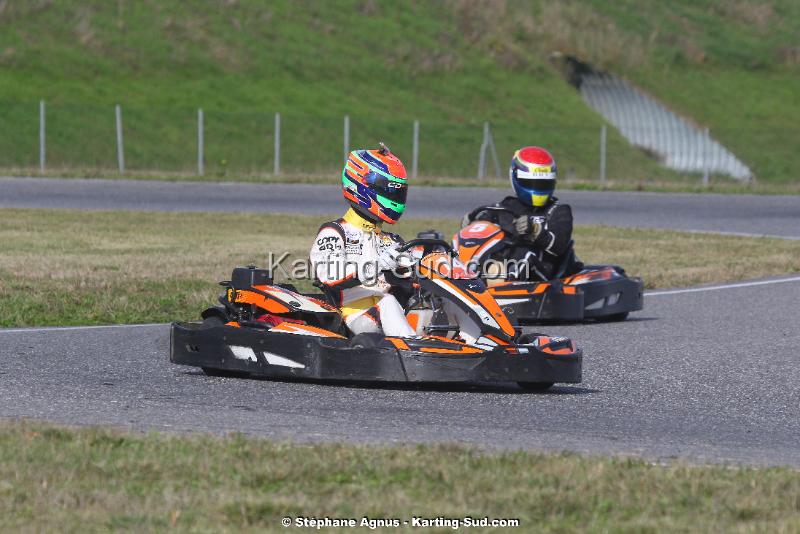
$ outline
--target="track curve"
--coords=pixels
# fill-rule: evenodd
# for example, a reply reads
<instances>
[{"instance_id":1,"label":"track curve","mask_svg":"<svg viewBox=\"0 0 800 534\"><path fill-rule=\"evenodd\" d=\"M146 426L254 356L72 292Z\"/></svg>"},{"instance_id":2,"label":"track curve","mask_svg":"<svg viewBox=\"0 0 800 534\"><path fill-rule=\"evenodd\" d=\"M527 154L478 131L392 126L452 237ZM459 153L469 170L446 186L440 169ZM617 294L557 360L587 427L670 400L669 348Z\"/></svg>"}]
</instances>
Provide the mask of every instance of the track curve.
<instances>
[{"instance_id":1,"label":"track curve","mask_svg":"<svg viewBox=\"0 0 800 534\"><path fill-rule=\"evenodd\" d=\"M781 283L732 287L703 292L649 294L644 312L623 323L546 327L548 333L570 335L585 349L584 383L577 387L558 387L546 394L524 394L513 386L486 389L377 388L214 378L167 362L168 326L156 325L101 328L0 330L0 416L37 418L77 425L97 424L179 431L243 432L282 440L375 443L418 442L461 442L501 448L524 448L641 455L648 458L675 458L800 466L800 432L797 351L800 335L794 316L800 295L800 279Z\"/></svg>"},{"instance_id":2,"label":"track curve","mask_svg":"<svg viewBox=\"0 0 800 534\"><path fill-rule=\"evenodd\" d=\"M386 388L210 378L192 369L172 365L167 361L168 327L161 325L51 329L0 329L0 417L30 417L76 425L99 424L181 431L242 432L296 441L409 442L461 442L500 447L570 450L583 452L639 454L651 458L686 458L695 460L800 465L800 434L797 350L800 340L795 315L800 293L800 279L780 283L648 294L645 310L625 323L542 327L545 332L573 336L585 350L584 383L577 387L560 387L547 394L523 394L512 385L492 389ZM343 209L337 185L192 183L108 180L0 178L0 207L182 211L275 212L330 214ZM577 223L721 232L800 238L800 197L566 191L560 196L573 205ZM459 217L468 209L508 194L505 189L465 188L411 188L408 217Z\"/></svg>"}]
</instances>

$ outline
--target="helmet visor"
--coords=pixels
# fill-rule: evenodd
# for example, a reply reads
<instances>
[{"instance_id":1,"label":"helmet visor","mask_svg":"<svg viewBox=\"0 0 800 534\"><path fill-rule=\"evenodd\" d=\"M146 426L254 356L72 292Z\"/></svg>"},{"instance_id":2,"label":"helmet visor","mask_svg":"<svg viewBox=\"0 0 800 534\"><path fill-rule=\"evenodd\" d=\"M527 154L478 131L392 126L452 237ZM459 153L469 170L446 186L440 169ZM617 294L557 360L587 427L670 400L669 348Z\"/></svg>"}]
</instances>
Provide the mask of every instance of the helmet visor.
<instances>
[{"instance_id":1,"label":"helmet visor","mask_svg":"<svg viewBox=\"0 0 800 534\"><path fill-rule=\"evenodd\" d=\"M376 173L370 173L370 182L375 192L379 197L383 197L393 203L399 204L404 206L406 202L407 192L408 188L406 183L390 179Z\"/></svg>"},{"instance_id":2,"label":"helmet visor","mask_svg":"<svg viewBox=\"0 0 800 534\"><path fill-rule=\"evenodd\" d=\"M556 184L556 180L551 178L524 178L518 176L517 179L518 183L524 188L528 190L541 191L550 191L554 189Z\"/></svg>"}]
</instances>

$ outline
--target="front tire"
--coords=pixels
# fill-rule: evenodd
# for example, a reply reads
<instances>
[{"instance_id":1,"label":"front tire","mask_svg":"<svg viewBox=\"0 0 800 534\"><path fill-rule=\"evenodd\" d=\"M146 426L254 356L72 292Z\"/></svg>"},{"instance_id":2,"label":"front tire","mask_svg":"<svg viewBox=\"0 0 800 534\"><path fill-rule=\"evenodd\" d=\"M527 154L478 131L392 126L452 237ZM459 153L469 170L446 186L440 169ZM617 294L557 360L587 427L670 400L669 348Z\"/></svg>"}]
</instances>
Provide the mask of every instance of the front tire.
<instances>
[{"instance_id":1,"label":"front tire","mask_svg":"<svg viewBox=\"0 0 800 534\"><path fill-rule=\"evenodd\" d=\"M623 312L614 314L603 317L600 320L603 322L621 322L627 319L629 312Z\"/></svg>"}]
</instances>

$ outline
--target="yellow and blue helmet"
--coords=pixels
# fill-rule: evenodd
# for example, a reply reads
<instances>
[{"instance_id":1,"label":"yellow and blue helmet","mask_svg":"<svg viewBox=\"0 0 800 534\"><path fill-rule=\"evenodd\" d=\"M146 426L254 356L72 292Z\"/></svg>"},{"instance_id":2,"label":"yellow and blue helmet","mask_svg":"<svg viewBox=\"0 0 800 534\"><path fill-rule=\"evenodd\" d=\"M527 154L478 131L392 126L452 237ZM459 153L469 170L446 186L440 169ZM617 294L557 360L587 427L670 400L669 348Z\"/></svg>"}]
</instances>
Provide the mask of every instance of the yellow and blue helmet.
<instances>
[{"instance_id":1,"label":"yellow and blue helmet","mask_svg":"<svg viewBox=\"0 0 800 534\"><path fill-rule=\"evenodd\" d=\"M518 198L522 203L530 206L539 207L545 206L550 199L555 189L557 176L557 168L553 156L543 148L535 146L527 146L516 151L511 162L509 175L512 186Z\"/></svg>"}]
</instances>

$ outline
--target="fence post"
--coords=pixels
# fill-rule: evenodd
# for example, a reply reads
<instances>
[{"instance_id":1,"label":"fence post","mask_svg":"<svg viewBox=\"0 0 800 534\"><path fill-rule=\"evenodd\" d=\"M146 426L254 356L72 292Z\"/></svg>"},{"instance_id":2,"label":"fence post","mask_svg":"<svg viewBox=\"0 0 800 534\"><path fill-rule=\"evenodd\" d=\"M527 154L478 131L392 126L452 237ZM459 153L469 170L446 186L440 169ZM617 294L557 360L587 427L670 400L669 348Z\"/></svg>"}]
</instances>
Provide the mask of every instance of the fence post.
<instances>
[{"instance_id":1,"label":"fence post","mask_svg":"<svg viewBox=\"0 0 800 534\"><path fill-rule=\"evenodd\" d=\"M275 113L274 132L274 168L273 172L275 176L280 174L280 113Z\"/></svg>"},{"instance_id":2,"label":"fence post","mask_svg":"<svg viewBox=\"0 0 800 534\"><path fill-rule=\"evenodd\" d=\"M600 179L601 183L605 183L606 179L606 154L607 132L607 127L604 123L601 128L600 139Z\"/></svg>"},{"instance_id":3,"label":"fence post","mask_svg":"<svg viewBox=\"0 0 800 534\"><path fill-rule=\"evenodd\" d=\"M708 148L710 136L710 132L708 126L704 130L702 146L701 155L703 159L703 176L702 183L704 187L708 187L709 183L709 178L710 168L708 159Z\"/></svg>"},{"instance_id":4,"label":"fence post","mask_svg":"<svg viewBox=\"0 0 800 534\"><path fill-rule=\"evenodd\" d=\"M343 147L344 159L345 165L347 161L349 156L350 138L350 120L348 115L345 115L343 125Z\"/></svg>"},{"instance_id":5,"label":"fence post","mask_svg":"<svg viewBox=\"0 0 800 534\"><path fill-rule=\"evenodd\" d=\"M198 174L202 176L204 173L204 115L201 107L198 111L198 159L197 163L198 167Z\"/></svg>"},{"instance_id":6,"label":"fence post","mask_svg":"<svg viewBox=\"0 0 800 534\"><path fill-rule=\"evenodd\" d=\"M492 156L495 169L495 178L501 178L501 172L495 144L493 138L488 121L487 123L487 139L488 145L491 150L491 154Z\"/></svg>"},{"instance_id":7,"label":"fence post","mask_svg":"<svg viewBox=\"0 0 800 534\"><path fill-rule=\"evenodd\" d=\"M40 145L39 154L40 172L44 173L45 169L46 152L45 117L45 101L41 99L39 107L39 124L40 128L39 137Z\"/></svg>"},{"instance_id":8,"label":"fence post","mask_svg":"<svg viewBox=\"0 0 800 534\"><path fill-rule=\"evenodd\" d=\"M120 174L124 173L125 168L123 140L122 119L121 109L120 105L116 105L115 109L116 121L117 154L118 158L118 167Z\"/></svg>"},{"instance_id":9,"label":"fence post","mask_svg":"<svg viewBox=\"0 0 800 534\"><path fill-rule=\"evenodd\" d=\"M412 179L416 179L418 171L419 141L419 120L414 120L413 127L412 150Z\"/></svg>"},{"instance_id":10,"label":"fence post","mask_svg":"<svg viewBox=\"0 0 800 534\"><path fill-rule=\"evenodd\" d=\"M483 131L483 140L480 149L479 157L478 174L478 180L483 180L485 175L486 161L486 151L488 147L489 123L485 121Z\"/></svg>"}]
</instances>

